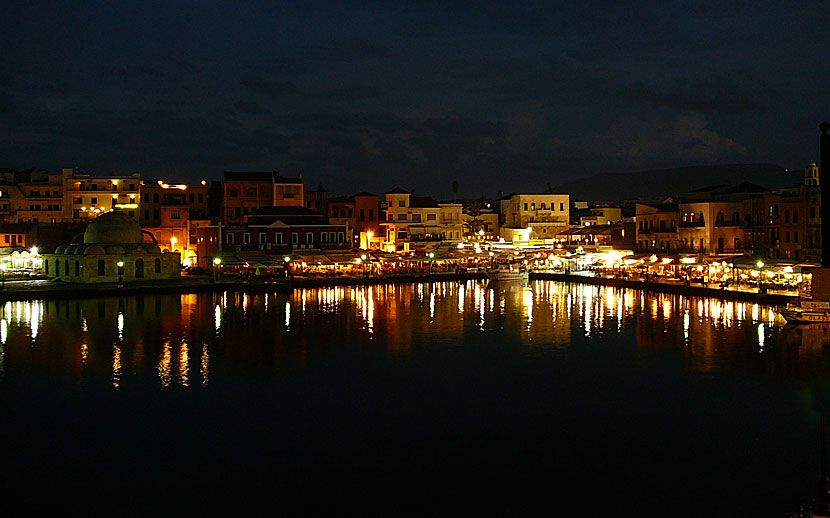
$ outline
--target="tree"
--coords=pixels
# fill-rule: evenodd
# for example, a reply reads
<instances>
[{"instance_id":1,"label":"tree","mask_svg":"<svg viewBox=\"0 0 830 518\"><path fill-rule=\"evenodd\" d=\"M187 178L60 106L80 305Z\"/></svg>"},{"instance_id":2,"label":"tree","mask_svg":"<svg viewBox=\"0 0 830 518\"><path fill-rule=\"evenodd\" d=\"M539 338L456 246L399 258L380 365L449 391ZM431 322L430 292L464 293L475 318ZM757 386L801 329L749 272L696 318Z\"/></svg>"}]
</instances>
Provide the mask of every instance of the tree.
<instances>
[{"instance_id":1,"label":"tree","mask_svg":"<svg viewBox=\"0 0 830 518\"><path fill-rule=\"evenodd\" d=\"M474 200L468 203L464 210L464 211L469 217L465 222L465 234L476 236L480 230L484 228L484 223L480 218L482 210L484 206L483 196L481 199Z\"/></svg>"}]
</instances>

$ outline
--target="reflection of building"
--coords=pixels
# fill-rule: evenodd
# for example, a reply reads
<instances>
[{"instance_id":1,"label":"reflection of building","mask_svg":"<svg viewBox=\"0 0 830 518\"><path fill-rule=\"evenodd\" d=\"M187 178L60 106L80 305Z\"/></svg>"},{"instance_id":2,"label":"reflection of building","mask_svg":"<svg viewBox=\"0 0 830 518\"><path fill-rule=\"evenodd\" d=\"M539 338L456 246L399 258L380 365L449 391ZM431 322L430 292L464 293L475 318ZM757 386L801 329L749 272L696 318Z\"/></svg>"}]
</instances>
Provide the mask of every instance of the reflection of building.
<instances>
[{"instance_id":1,"label":"reflection of building","mask_svg":"<svg viewBox=\"0 0 830 518\"><path fill-rule=\"evenodd\" d=\"M179 278L181 267L178 254L163 253L152 235L143 231L135 220L122 211L114 211L102 214L88 225L84 233L75 236L70 244L58 246L52 254L43 254L43 272L53 278L76 283L96 283L115 282L120 280L133 281Z\"/></svg>"}]
</instances>

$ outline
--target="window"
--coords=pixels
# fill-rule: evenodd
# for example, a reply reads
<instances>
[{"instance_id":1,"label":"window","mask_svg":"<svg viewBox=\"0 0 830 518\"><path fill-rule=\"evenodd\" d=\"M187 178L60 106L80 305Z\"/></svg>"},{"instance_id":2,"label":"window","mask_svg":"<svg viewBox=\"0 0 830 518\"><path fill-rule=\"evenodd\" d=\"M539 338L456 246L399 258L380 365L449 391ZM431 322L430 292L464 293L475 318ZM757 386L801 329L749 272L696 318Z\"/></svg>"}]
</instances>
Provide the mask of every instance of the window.
<instances>
[{"instance_id":1,"label":"window","mask_svg":"<svg viewBox=\"0 0 830 518\"><path fill-rule=\"evenodd\" d=\"M436 220L436 214L427 214L427 219L428 221L432 221Z\"/></svg>"},{"instance_id":2,"label":"window","mask_svg":"<svg viewBox=\"0 0 830 518\"><path fill-rule=\"evenodd\" d=\"M788 232L785 232L785 242L789 243L790 241L790 232L786 231Z\"/></svg>"},{"instance_id":3,"label":"window","mask_svg":"<svg viewBox=\"0 0 830 518\"><path fill-rule=\"evenodd\" d=\"M562 202L560 202L560 211L564 211L564 203Z\"/></svg>"},{"instance_id":4,"label":"window","mask_svg":"<svg viewBox=\"0 0 830 518\"><path fill-rule=\"evenodd\" d=\"M229 197L234 198L238 196L238 191L234 189L231 189L229 192Z\"/></svg>"},{"instance_id":5,"label":"window","mask_svg":"<svg viewBox=\"0 0 830 518\"><path fill-rule=\"evenodd\" d=\"M793 223L798 223L798 210L793 210L792 213L792 219Z\"/></svg>"},{"instance_id":6,"label":"window","mask_svg":"<svg viewBox=\"0 0 830 518\"><path fill-rule=\"evenodd\" d=\"M260 232L262 233L259 233L258 242L259 244L263 244L266 243L266 235L264 232Z\"/></svg>"},{"instance_id":7,"label":"window","mask_svg":"<svg viewBox=\"0 0 830 518\"><path fill-rule=\"evenodd\" d=\"M296 232L292 233L292 244L298 244L299 239L298 238L298 234L299 233Z\"/></svg>"},{"instance_id":8,"label":"window","mask_svg":"<svg viewBox=\"0 0 830 518\"><path fill-rule=\"evenodd\" d=\"M373 220L374 218L374 209L369 209L369 220Z\"/></svg>"},{"instance_id":9,"label":"window","mask_svg":"<svg viewBox=\"0 0 830 518\"><path fill-rule=\"evenodd\" d=\"M399 202L398 206L401 207L406 207L406 204L405 200L399 200Z\"/></svg>"},{"instance_id":10,"label":"window","mask_svg":"<svg viewBox=\"0 0 830 518\"><path fill-rule=\"evenodd\" d=\"M545 202L542 202L541 205L541 210L546 210L546 206Z\"/></svg>"},{"instance_id":11,"label":"window","mask_svg":"<svg viewBox=\"0 0 830 518\"><path fill-rule=\"evenodd\" d=\"M50 274L49 273L49 261L47 260L45 260L43 264L44 264L45 272L46 275Z\"/></svg>"},{"instance_id":12,"label":"window","mask_svg":"<svg viewBox=\"0 0 830 518\"><path fill-rule=\"evenodd\" d=\"M154 273L160 274L161 272L161 262L159 258L156 258L154 261Z\"/></svg>"},{"instance_id":13,"label":"window","mask_svg":"<svg viewBox=\"0 0 830 518\"><path fill-rule=\"evenodd\" d=\"M398 220L401 221L406 221L407 219L407 214L403 213L399 213L398 216Z\"/></svg>"},{"instance_id":14,"label":"window","mask_svg":"<svg viewBox=\"0 0 830 518\"><path fill-rule=\"evenodd\" d=\"M412 217L412 222L415 223L420 223L421 221L421 214L413 214Z\"/></svg>"},{"instance_id":15,"label":"window","mask_svg":"<svg viewBox=\"0 0 830 518\"><path fill-rule=\"evenodd\" d=\"M195 200L194 195L195 194L191 193L189 195L189 203L194 203Z\"/></svg>"},{"instance_id":16,"label":"window","mask_svg":"<svg viewBox=\"0 0 830 518\"><path fill-rule=\"evenodd\" d=\"M327 241L327 234L324 232L322 232L321 235L321 243L326 243Z\"/></svg>"},{"instance_id":17,"label":"window","mask_svg":"<svg viewBox=\"0 0 830 518\"><path fill-rule=\"evenodd\" d=\"M104 276L106 273L105 261L103 260L98 260L97 262L98 276Z\"/></svg>"},{"instance_id":18,"label":"window","mask_svg":"<svg viewBox=\"0 0 830 518\"><path fill-rule=\"evenodd\" d=\"M199 194L198 195L198 201L199 203L203 203L204 199L204 195L201 193Z\"/></svg>"},{"instance_id":19,"label":"window","mask_svg":"<svg viewBox=\"0 0 830 518\"><path fill-rule=\"evenodd\" d=\"M129 189L130 191L134 191L135 189L135 184L131 183L130 185L129 183Z\"/></svg>"},{"instance_id":20,"label":"window","mask_svg":"<svg viewBox=\"0 0 830 518\"><path fill-rule=\"evenodd\" d=\"M524 210L527 211L528 209L528 203L524 203Z\"/></svg>"},{"instance_id":21,"label":"window","mask_svg":"<svg viewBox=\"0 0 830 518\"><path fill-rule=\"evenodd\" d=\"M799 236L798 232L794 232L794 235L793 242L798 243L799 241Z\"/></svg>"},{"instance_id":22,"label":"window","mask_svg":"<svg viewBox=\"0 0 830 518\"><path fill-rule=\"evenodd\" d=\"M176 220L181 219L180 216L180 211L177 209L173 209L175 210L171 210L171 216L170 214L171 219Z\"/></svg>"},{"instance_id":23,"label":"window","mask_svg":"<svg viewBox=\"0 0 830 518\"><path fill-rule=\"evenodd\" d=\"M536 206L535 202L532 202L531 205L531 210L536 210Z\"/></svg>"},{"instance_id":24,"label":"window","mask_svg":"<svg viewBox=\"0 0 830 518\"><path fill-rule=\"evenodd\" d=\"M250 244L250 234L249 232L245 232L244 234L243 232L243 244Z\"/></svg>"},{"instance_id":25,"label":"window","mask_svg":"<svg viewBox=\"0 0 830 518\"><path fill-rule=\"evenodd\" d=\"M135 278L143 278L144 276L144 264L142 259L137 259L135 263Z\"/></svg>"},{"instance_id":26,"label":"window","mask_svg":"<svg viewBox=\"0 0 830 518\"><path fill-rule=\"evenodd\" d=\"M330 232L329 234L330 242L334 243L335 242L336 242L337 235L336 232Z\"/></svg>"},{"instance_id":27,"label":"window","mask_svg":"<svg viewBox=\"0 0 830 518\"><path fill-rule=\"evenodd\" d=\"M91 203L92 205L96 205L98 203L97 201L97 197L92 197L91 199Z\"/></svg>"},{"instance_id":28,"label":"window","mask_svg":"<svg viewBox=\"0 0 830 518\"><path fill-rule=\"evenodd\" d=\"M234 243L234 234L230 233L226 234L226 243L230 245L233 245Z\"/></svg>"},{"instance_id":29,"label":"window","mask_svg":"<svg viewBox=\"0 0 830 518\"><path fill-rule=\"evenodd\" d=\"M814 207L810 207L809 216L809 218L814 219L816 215L815 207L813 206Z\"/></svg>"},{"instance_id":30,"label":"window","mask_svg":"<svg viewBox=\"0 0 830 518\"><path fill-rule=\"evenodd\" d=\"M153 213L154 215L154 219L157 220L158 220L160 216L159 214L159 210L157 209L155 209Z\"/></svg>"},{"instance_id":31,"label":"window","mask_svg":"<svg viewBox=\"0 0 830 518\"><path fill-rule=\"evenodd\" d=\"M312 244L314 241L313 236L313 232L307 232L306 235L306 244Z\"/></svg>"},{"instance_id":32,"label":"window","mask_svg":"<svg viewBox=\"0 0 830 518\"><path fill-rule=\"evenodd\" d=\"M283 234L278 232L276 233L275 234L275 244L283 244Z\"/></svg>"},{"instance_id":33,"label":"window","mask_svg":"<svg viewBox=\"0 0 830 518\"><path fill-rule=\"evenodd\" d=\"M365 209L360 209L359 212L359 220L361 221L365 221Z\"/></svg>"},{"instance_id":34,"label":"window","mask_svg":"<svg viewBox=\"0 0 830 518\"><path fill-rule=\"evenodd\" d=\"M345 233L343 232L339 232L338 235L338 242L345 242Z\"/></svg>"},{"instance_id":35,"label":"window","mask_svg":"<svg viewBox=\"0 0 830 518\"><path fill-rule=\"evenodd\" d=\"M785 210L784 213L784 223L789 223L789 219L790 214L789 210Z\"/></svg>"},{"instance_id":36,"label":"window","mask_svg":"<svg viewBox=\"0 0 830 518\"><path fill-rule=\"evenodd\" d=\"M80 276L80 264L78 260L76 260L75 263L75 276L78 277Z\"/></svg>"},{"instance_id":37,"label":"window","mask_svg":"<svg viewBox=\"0 0 830 518\"><path fill-rule=\"evenodd\" d=\"M144 210L144 219L146 220L150 219L150 211L148 210Z\"/></svg>"},{"instance_id":38,"label":"window","mask_svg":"<svg viewBox=\"0 0 830 518\"><path fill-rule=\"evenodd\" d=\"M149 203L150 201L150 197L149 193L145 193L143 197L144 204L145 203Z\"/></svg>"}]
</instances>

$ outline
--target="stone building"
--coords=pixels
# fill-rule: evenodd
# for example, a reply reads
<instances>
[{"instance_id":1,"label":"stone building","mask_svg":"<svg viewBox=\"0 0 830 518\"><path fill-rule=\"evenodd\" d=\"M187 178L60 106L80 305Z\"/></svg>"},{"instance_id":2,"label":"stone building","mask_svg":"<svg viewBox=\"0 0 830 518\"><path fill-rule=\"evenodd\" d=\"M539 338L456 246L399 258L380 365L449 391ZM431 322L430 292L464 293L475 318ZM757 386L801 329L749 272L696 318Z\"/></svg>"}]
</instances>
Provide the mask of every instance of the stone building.
<instances>
[{"instance_id":1,"label":"stone building","mask_svg":"<svg viewBox=\"0 0 830 518\"><path fill-rule=\"evenodd\" d=\"M175 279L180 277L181 266L178 254L162 252L153 235L142 230L137 221L122 211L112 211L101 215L90 222L83 234L76 235L69 244L58 246L53 253L43 254L43 273L52 278L74 283L113 283L122 280L129 283L166 279Z\"/></svg>"}]
</instances>

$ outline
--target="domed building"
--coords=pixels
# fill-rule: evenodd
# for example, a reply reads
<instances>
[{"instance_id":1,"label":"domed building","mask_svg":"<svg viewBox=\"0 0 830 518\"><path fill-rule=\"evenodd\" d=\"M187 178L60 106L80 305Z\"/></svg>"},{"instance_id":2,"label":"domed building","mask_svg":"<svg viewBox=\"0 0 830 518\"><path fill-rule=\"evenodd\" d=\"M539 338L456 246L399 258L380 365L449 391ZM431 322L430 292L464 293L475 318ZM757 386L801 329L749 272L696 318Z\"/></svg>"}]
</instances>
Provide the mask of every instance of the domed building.
<instances>
[{"instance_id":1,"label":"domed building","mask_svg":"<svg viewBox=\"0 0 830 518\"><path fill-rule=\"evenodd\" d=\"M181 269L179 253L162 252L154 236L148 232L143 231L135 219L120 211L112 211L97 217L86 228L84 233L76 235L69 244L58 246L52 254L43 254L43 272L50 277L71 283L111 283L120 281L129 282L179 278Z\"/></svg>"}]
</instances>

